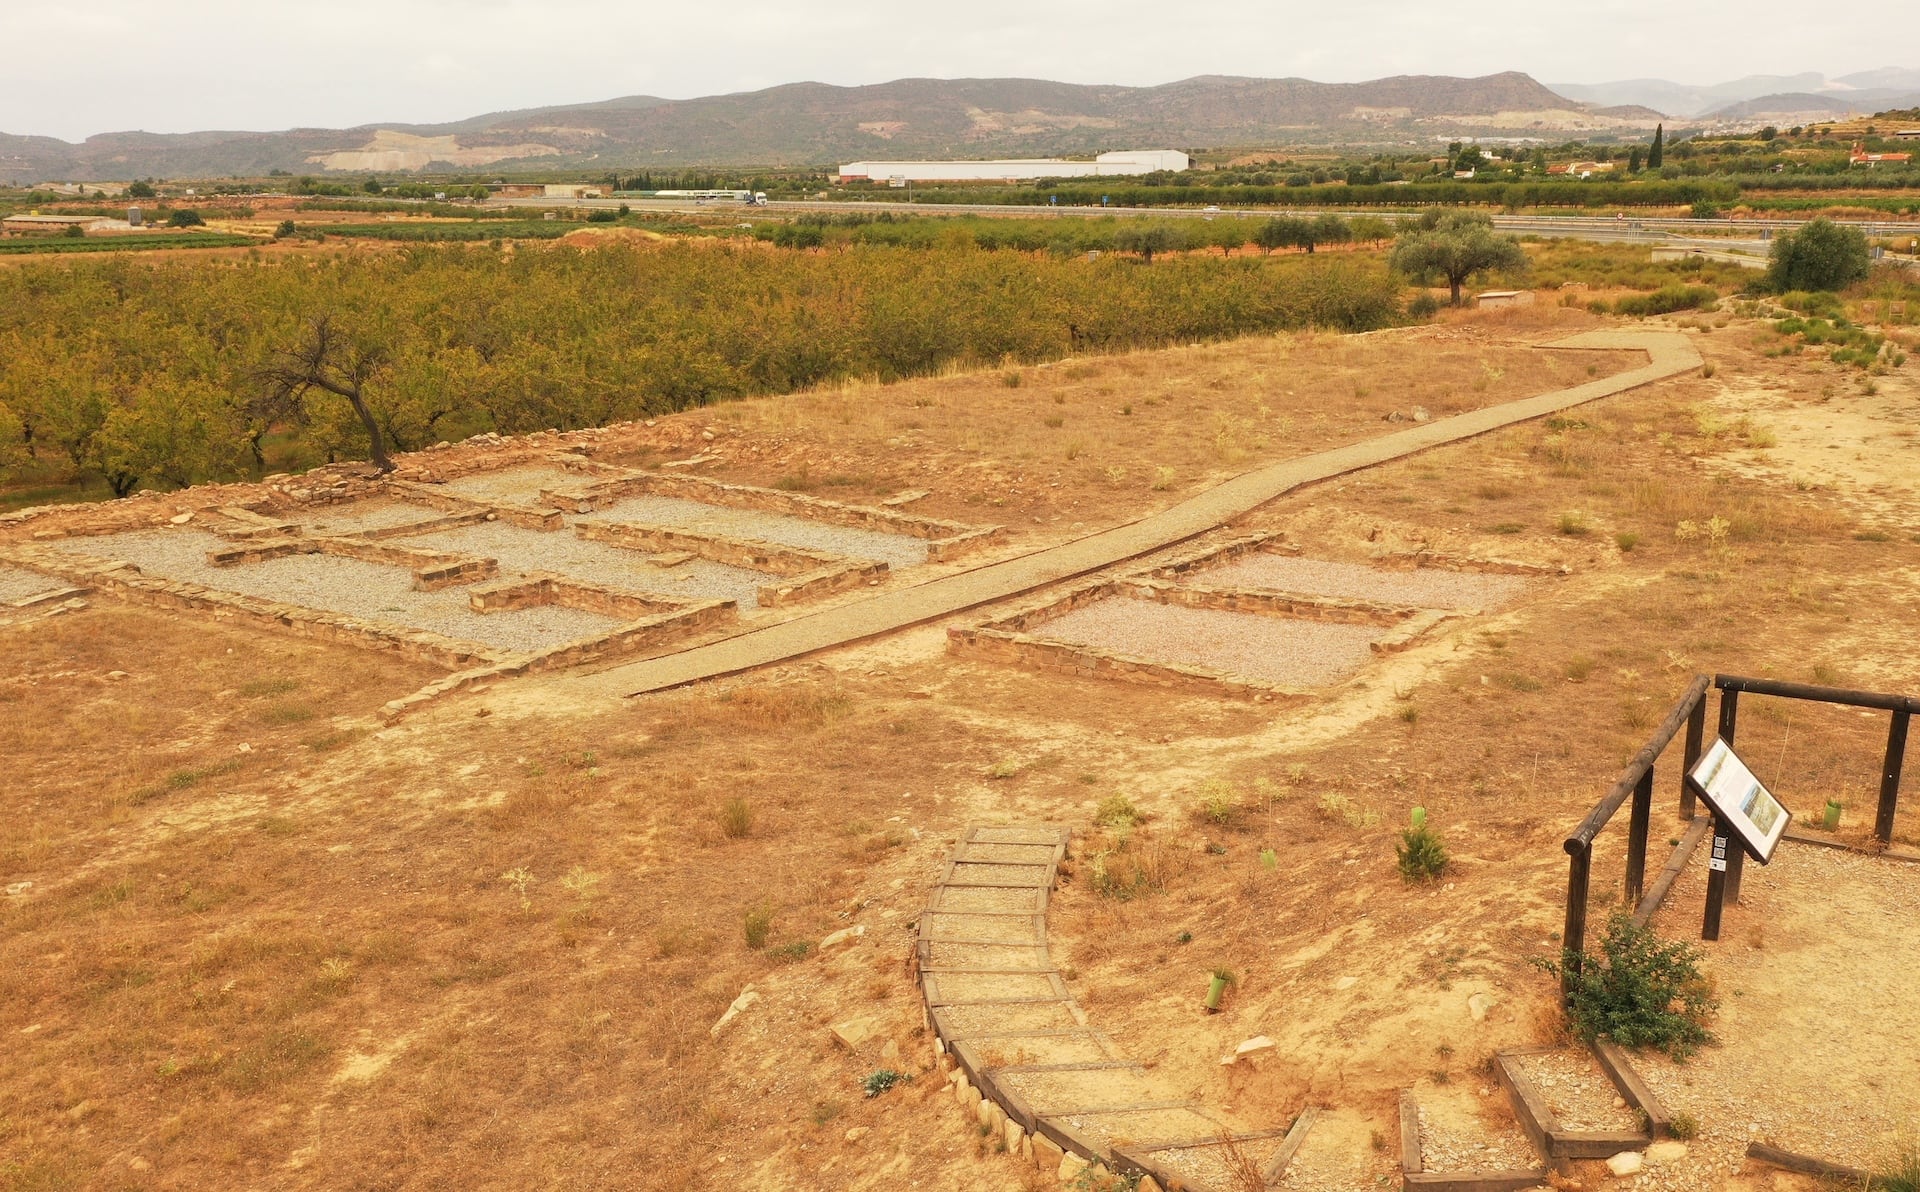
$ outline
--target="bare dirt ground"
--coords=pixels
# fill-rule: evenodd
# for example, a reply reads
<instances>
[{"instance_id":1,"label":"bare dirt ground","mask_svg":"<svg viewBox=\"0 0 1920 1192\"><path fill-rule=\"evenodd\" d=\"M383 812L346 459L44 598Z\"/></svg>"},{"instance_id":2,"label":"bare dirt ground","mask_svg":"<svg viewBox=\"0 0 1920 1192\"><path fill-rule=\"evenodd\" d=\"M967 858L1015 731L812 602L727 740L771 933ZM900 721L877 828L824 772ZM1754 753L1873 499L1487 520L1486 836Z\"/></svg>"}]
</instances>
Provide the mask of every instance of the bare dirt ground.
<instances>
[{"instance_id":1,"label":"bare dirt ground","mask_svg":"<svg viewBox=\"0 0 1920 1192\"><path fill-rule=\"evenodd\" d=\"M1371 1188L1394 1170L1395 1096L1404 1086L1480 1093L1493 1049L1558 1038L1552 980L1527 962L1557 949L1564 836L1698 669L1918 690L1915 527L1871 503L1896 493L1916 389L1897 373L1864 405L1855 373L1813 360L1767 358L1735 323L1695 334L1716 375L1684 378L1292 495L1249 518L1325 558L1355 562L1415 547L1568 568L1506 604L1369 667L1326 699L1292 711L952 660L936 624L738 680L587 710L536 679L457 697L388 728L370 713L431 673L381 656L111 604L0 633L0 755L7 759L0 857L0 1176L30 1188L598 1187L1015 1189L1042 1186L963 1119L935 1074L907 964L912 918L959 830L970 821L1064 821L1083 832L1050 916L1056 958L1094 1023L1168 1086L1248 1120L1286 1121L1306 1102L1327 1105L1285 1187ZM1147 511L1251 464L1376 432L1385 413L1490 401L1586 378L1589 358L1509 346L1592 324L1590 316L1551 309L1356 340L1289 336L1025 370L1016 388L997 371L707 410L634 430L628 458L650 463L713 451L709 474L863 500L911 486L933 491L915 512L1020 525L1024 549ZM1832 983L1848 999L1801 1003L1785 964L1853 926L1845 917L1769 933L1757 951L1735 930L1715 954L1730 1033L1761 1005L1841 1055L1850 1015L1877 1012L1893 985ZM1815 779L1863 805L1877 760L1872 725L1760 714L1741 721L1797 812ZM1393 834L1419 804L1446 838L1454 863L1440 884L1410 888L1394 871ZM1498 1116L1435 1100L1449 1146L1503 1145ZM1786 455L1823 434L1863 459L1822 479ZM879 1018L880 1035L850 1052L827 1029L855 1013ZM1093 816L1116 793L1143 816L1125 840ZM1221 1015L1199 1011L1213 967L1236 973ZM1279 1046L1228 1069L1218 1058L1262 1032ZM869 1099L860 1081L886 1066L915 1078ZM1128 879L1125 898L1095 888L1094 855ZM1749 885L1776 910L1825 895L1767 891L1750 867ZM716 1037L709 1029L749 983L760 996ZM819 940L850 924L867 934L822 953ZM1684 882L1672 914L1698 914Z\"/></svg>"}]
</instances>

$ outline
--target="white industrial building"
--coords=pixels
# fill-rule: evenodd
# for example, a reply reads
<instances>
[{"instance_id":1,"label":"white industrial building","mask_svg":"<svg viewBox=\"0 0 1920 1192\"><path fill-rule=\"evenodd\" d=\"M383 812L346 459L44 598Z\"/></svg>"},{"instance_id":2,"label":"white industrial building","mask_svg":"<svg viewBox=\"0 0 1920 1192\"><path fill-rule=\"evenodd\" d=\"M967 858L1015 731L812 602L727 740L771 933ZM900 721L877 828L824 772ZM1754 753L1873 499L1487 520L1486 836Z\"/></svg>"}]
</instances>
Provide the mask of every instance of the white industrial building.
<instances>
[{"instance_id":1,"label":"white industrial building","mask_svg":"<svg viewBox=\"0 0 1920 1192\"><path fill-rule=\"evenodd\" d=\"M862 161L841 166L840 181L886 181L900 184L931 181L1014 181L1047 178L1093 177L1140 175L1158 171L1184 171L1190 168L1190 156L1178 150L1151 150L1102 153L1092 160L1040 159L1018 159L959 161Z\"/></svg>"}]
</instances>

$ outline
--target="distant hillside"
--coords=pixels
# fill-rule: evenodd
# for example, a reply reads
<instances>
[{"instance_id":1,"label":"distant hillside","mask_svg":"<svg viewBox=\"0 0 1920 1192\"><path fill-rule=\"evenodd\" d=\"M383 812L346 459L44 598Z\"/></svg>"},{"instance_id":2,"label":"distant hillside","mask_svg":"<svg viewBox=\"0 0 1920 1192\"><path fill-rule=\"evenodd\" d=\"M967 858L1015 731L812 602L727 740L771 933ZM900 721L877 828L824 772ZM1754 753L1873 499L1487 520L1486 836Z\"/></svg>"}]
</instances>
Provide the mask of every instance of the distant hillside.
<instances>
[{"instance_id":1,"label":"distant hillside","mask_svg":"<svg viewBox=\"0 0 1920 1192\"><path fill-rule=\"evenodd\" d=\"M280 132L108 133L76 145L48 138L0 135L0 178L98 180L264 174L276 169L299 173L432 170L606 169L691 165L829 165L860 158L1076 154L1120 148L1279 145L1304 142L1426 140L1438 135L1530 131L1551 135L1651 126L1659 114L1651 109L1602 113L1556 94L1525 74L1510 72L1478 78L1400 76L1349 85L1304 80L1204 76L1153 87L1090 86L1024 79L908 79L857 88L803 82L752 92L677 101L641 96L594 103L495 113L445 125L383 124L344 130L298 129Z\"/></svg>"},{"instance_id":2,"label":"distant hillside","mask_svg":"<svg viewBox=\"0 0 1920 1192\"><path fill-rule=\"evenodd\" d=\"M1920 92L1920 69L1889 67L1830 79L1814 71L1793 75L1754 75L1705 86L1676 83L1659 79L1636 79L1592 84L1550 83L1552 91L1605 112L1615 105L1640 105L1681 119L1738 120L1754 113L1769 114L1787 111L1844 113L1883 110L1908 93ZM1796 106L1783 106L1790 98Z\"/></svg>"},{"instance_id":3,"label":"distant hillside","mask_svg":"<svg viewBox=\"0 0 1920 1192\"><path fill-rule=\"evenodd\" d=\"M1709 115L1711 119L1725 121L1757 120L1789 117L1801 120L1843 118L1920 104L1920 91L1910 92L1875 90L1869 91L1770 94L1720 108Z\"/></svg>"}]
</instances>

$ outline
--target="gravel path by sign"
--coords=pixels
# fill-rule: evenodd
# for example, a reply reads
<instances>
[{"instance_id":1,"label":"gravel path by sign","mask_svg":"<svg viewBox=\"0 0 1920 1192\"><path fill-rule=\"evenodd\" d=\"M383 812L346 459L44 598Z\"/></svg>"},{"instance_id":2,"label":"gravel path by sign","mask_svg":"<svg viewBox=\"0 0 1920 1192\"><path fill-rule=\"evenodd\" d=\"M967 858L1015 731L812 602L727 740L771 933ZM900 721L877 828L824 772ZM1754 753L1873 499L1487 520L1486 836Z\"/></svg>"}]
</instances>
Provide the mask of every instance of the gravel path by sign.
<instances>
[{"instance_id":1,"label":"gravel path by sign","mask_svg":"<svg viewBox=\"0 0 1920 1192\"><path fill-rule=\"evenodd\" d=\"M179 528L70 540L53 544L68 553L128 561L148 575L200 584L216 589L438 633L455 639L513 651L532 651L607 633L621 623L618 619L550 605L482 616L471 612L464 586L430 593L412 591L409 569L332 556L297 555L229 567L213 567L206 562L206 552L228 545L224 540L203 531Z\"/></svg>"},{"instance_id":2,"label":"gravel path by sign","mask_svg":"<svg viewBox=\"0 0 1920 1192\"><path fill-rule=\"evenodd\" d=\"M1640 1178L1641 1188L1715 1188L1752 1140L1859 1169L1874 1170L1920 1125L1920 955L1920 866L1786 841L1768 866L1746 863L1740 904L1727 904L1719 942L1699 942L1708 849L1701 847L1654 921L1663 938L1689 940L1702 951L1722 1007L1712 1028L1720 1041L1681 1065L1646 1051L1635 1055L1635 1066L1669 1111L1691 1113L1701 1131L1685 1160Z\"/></svg>"},{"instance_id":3,"label":"gravel path by sign","mask_svg":"<svg viewBox=\"0 0 1920 1192\"><path fill-rule=\"evenodd\" d=\"M926 542L917 538L850 527L836 526L789 515L728 508L683 499L654 496L639 496L622 500L596 513L600 519L658 524L724 536L752 539L832 553L853 558L885 562L893 569L922 565L927 559Z\"/></svg>"},{"instance_id":4,"label":"gravel path by sign","mask_svg":"<svg viewBox=\"0 0 1920 1192\"><path fill-rule=\"evenodd\" d=\"M502 573L549 571L592 583L689 599L734 599L742 612L757 607L757 588L775 578L771 574L696 558L668 570L649 565L647 553L578 538L570 531L532 531L498 521L456 528L398 540L408 546L496 558Z\"/></svg>"},{"instance_id":5,"label":"gravel path by sign","mask_svg":"<svg viewBox=\"0 0 1920 1192\"><path fill-rule=\"evenodd\" d=\"M1136 656L1152 661L1201 667L1285 686L1313 686L1333 683L1356 671L1371 657L1370 644L1387 632L1378 626L1337 624L1172 605L1120 596L1086 606L1034 627L1032 636Z\"/></svg>"},{"instance_id":6,"label":"gravel path by sign","mask_svg":"<svg viewBox=\"0 0 1920 1192\"><path fill-rule=\"evenodd\" d=\"M0 605L53 590L71 586L63 581L20 568L0 566Z\"/></svg>"},{"instance_id":7,"label":"gravel path by sign","mask_svg":"<svg viewBox=\"0 0 1920 1192\"><path fill-rule=\"evenodd\" d=\"M1192 575L1193 582L1210 587L1272 589L1300 594L1369 600L1398 605L1438 609L1491 608L1511 600L1526 588L1527 580L1516 576L1423 569L1401 571L1256 551Z\"/></svg>"}]
</instances>

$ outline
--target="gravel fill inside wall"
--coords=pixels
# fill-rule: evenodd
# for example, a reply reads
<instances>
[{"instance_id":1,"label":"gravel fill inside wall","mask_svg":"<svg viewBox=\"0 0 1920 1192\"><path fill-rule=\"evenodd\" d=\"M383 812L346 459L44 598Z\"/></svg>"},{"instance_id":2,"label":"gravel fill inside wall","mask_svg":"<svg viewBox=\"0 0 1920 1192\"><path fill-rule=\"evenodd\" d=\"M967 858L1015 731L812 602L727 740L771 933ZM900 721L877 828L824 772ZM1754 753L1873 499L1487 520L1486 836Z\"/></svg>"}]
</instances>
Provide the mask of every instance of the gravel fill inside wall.
<instances>
[{"instance_id":1,"label":"gravel fill inside wall","mask_svg":"<svg viewBox=\"0 0 1920 1192\"><path fill-rule=\"evenodd\" d=\"M596 513L597 519L658 524L724 536L751 539L832 553L850 558L885 562L893 569L923 565L927 559L926 541L909 536L831 525L788 515L727 508L678 498L641 496L628 498Z\"/></svg>"},{"instance_id":2,"label":"gravel fill inside wall","mask_svg":"<svg viewBox=\"0 0 1920 1192\"><path fill-rule=\"evenodd\" d=\"M1149 600L1119 597L1091 604L1034 627L1031 636L1150 660L1209 669L1283 686L1317 686L1336 682L1359 670L1371 657L1370 643L1386 634L1379 626L1336 624L1164 604Z\"/></svg>"},{"instance_id":3,"label":"gravel fill inside wall","mask_svg":"<svg viewBox=\"0 0 1920 1192\"><path fill-rule=\"evenodd\" d=\"M15 567L0 566L0 605L47 592L72 586L64 581Z\"/></svg>"},{"instance_id":4,"label":"gravel fill inside wall","mask_svg":"<svg viewBox=\"0 0 1920 1192\"><path fill-rule=\"evenodd\" d=\"M539 494L542 489L576 489L592 483L594 478L554 467L530 466L467 475L449 480L441 487L457 495L478 500L530 506L540 504Z\"/></svg>"},{"instance_id":5,"label":"gravel fill inside wall","mask_svg":"<svg viewBox=\"0 0 1920 1192\"><path fill-rule=\"evenodd\" d=\"M1431 609L1489 608L1505 603L1525 590L1528 580L1515 576L1431 569L1401 571L1256 551L1191 575L1193 583L1209 587L1271 589L1299 594L1366 600Z\"/></svg>"},{"instance_id":6,"label":"gravel fill inside wall","mask_svg":"<svg viewBox=\"0 0 1920 1192\"><path fill-rule=\"evenodd\" d=\"M431 521L447 515L427 506L399 501L371 501L339 506L317 508L300 516L298 520L309 536L348 536Z\"/></svg>"},{"instance_id":7,"label":"gravel fill inside wall","mask_svg":"<svg viewBox=\"0 0 1920 1192\"><path fill-rule=\"evenodd\" d=\"M650 566L648 553L575 537L571 530L551 531L528 530L501 522L489 522L400 539L397 543L434 550L496 558L503 574L544 571L591 583L685 599L733 599L743 613L757 607L758 588L779 578L767 573L697 558L669 569Z\"/></svg>"},{"instance_id":8,"label":"gravel fill inside wall","mask_svg":"<svg viewBox=\"0 0 1920 1192\"><path fill-rule=\"evenodd\" d=\"M66 541L54 545L67 553L128 561L150 576L205 585L210 588L437 633L455 639L513 651L533 651L605 634L624 622L597 614L550 606L484 615L471 612L465 586L428 593L412 591L409 569L317 554L297 555L230 567L213 567L206 562L206 552L229 544L205 531L184 528L147 531Z\"/></svg>"}]
</instances>

